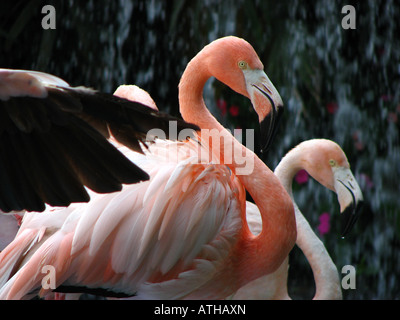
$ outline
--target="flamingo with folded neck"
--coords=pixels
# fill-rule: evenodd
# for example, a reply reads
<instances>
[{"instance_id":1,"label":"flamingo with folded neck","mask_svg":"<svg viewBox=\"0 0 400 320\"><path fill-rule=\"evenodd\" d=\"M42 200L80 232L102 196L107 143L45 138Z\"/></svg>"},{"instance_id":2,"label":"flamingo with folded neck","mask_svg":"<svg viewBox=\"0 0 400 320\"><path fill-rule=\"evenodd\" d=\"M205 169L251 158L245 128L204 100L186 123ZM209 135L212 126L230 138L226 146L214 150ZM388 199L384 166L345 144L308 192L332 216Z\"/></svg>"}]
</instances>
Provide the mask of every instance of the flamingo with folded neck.
<instances>
[{"instance_id":1,"label":"flamingo with folded neck","mask_svg":"<svg viewBox=\"0 0 400 320\"><path fill-rule=\"evenodd\" d=\"M179 152L174 157L157 154L158 143L153 144L144 155L127 151L124 155L130 158L150 175L150 180L134 185L126 185L121 192L105 195L93 195L89 203L71 206L54 214L26 214L17 238L0 255L0 298L15 299L23 298L37 288L42 296L52 290L40 286L42 279L41 266L51 265L56 269L57 292L89 292L119 297L137 295L137 298L186 299L222 299L252 280L277 270L295 243L296 228L293 204L289 195L271 170L251 151L238 142L207 110L202 94L205 82L212 76L249 98L259 116L267 147L276 131L275 122L281 110L281 98L263 70L263 66L253 48L245 40L234 37L224 37L206 46L188 65L179 83L179 99L181 113L184 119L212 132L211 136L200 133L196 140L184 142L163 142ZM260 209L263 225L262 231L257 237L251 233L246 222L245 203L245 187L251 195ZM241 165L233 155L246 155L245 160L251 163L252 170L240 175Z\"/></svg>"},{"instance_id":2,"label":"flamingo with folded neck","mask_svg":"<svg viewBox=\"0 0 400 320\"><path fill-rule=\"evenodd\" d=\"M343 218L342 236L347 235L356 220L363 201L363 196L360 188L351 171L345 154L338 144L330 140L322 139L314 139L303 142L287 153L275 169L275 173L292 198L292 181L294 176L299 170L303 169L310 173L312 177L329 189L337 193L340 208ZM316 289L314 300L335 300L343 298L337 269L323 243L314 232L296 204L294 202L295 208L297 231L297 238L296 243L305 255L312 269L315 281ZM276 272L252 281L237 291L232 299L290 299L287 288L288 270L288 257ZM247 217L250 228L256 235L262 228L259 209L252 203L247 201L246 209Z\"/></svg>"}]
</instances>

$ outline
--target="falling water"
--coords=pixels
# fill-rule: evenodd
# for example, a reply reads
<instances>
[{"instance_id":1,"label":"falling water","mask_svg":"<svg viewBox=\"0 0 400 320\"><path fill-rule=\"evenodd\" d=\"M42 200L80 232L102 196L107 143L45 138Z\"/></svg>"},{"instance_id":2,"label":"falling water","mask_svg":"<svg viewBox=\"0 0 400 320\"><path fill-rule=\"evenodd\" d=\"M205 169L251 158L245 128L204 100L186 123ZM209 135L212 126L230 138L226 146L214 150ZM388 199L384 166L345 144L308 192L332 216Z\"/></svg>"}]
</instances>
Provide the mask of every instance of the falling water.
<instances>
[{"instance_id":1,"label":"falling water","mask_svg":"<svg viewBox=\"0 0 400 320\"><path fill-rule=\"evenodd\" d=\"M321 236L339 271L346 264L355 265L357 272L357 288L344 291L344 299L385 299L400 298L400 282L397 277L400 260L400 199L399 195L400 167L399 123L400 117L400 4L392 0L352 2L357 12L356 30L344 30L341 25L343 1L319 0L308 2L298 0L286 1L218 1L214 0L200 1L123 0L117 1L71 1L58 2L48 0L57 10L57 30L44 31L40 27L41 16L39 2L25 10L26 2L15 0L10 8L1 7L0 34L3 45L0 49L1 67L36 69L56 74L74 85L85 84L112 93L120 83L135 83L150 92L160 109L178 115L177 86L181 75L188 61L206 44L219 37L232 34L243 37L253 45L264 64L267 73L278 89L285 103L286 110L273 148L264 159L270 167L274 167L288 150L303 140L314 138L327 138L338 142L347 154L352 170L362 189L365 200L364 210L351 235L342 241L339 236L340 225L339 210L335 194L311 180L303 184L294 183L295 199L316 232L322 212L329 212L331 227L329 232ZM234 93L215 80L210 80L205 90L207 104L222 123L231 128L257 128L257 120L248 100ZM313 296L312 273L298 249L292 251L290 273L290 291L295 298L309 298ZM232 106L239 106L239 117L233 110Z\"/></svg>"}]
</instances>

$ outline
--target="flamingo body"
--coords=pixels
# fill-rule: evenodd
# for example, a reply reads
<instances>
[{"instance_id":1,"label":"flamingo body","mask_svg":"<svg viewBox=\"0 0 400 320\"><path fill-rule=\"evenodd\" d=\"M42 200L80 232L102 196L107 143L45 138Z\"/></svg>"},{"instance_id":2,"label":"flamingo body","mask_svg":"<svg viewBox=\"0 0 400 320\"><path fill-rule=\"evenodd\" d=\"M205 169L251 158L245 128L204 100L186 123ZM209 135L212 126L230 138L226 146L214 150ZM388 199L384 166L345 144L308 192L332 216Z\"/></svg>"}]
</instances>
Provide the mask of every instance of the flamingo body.
<instances>
[{"instance_id":1,"label":"flamingo body","mask_svg":"<svg viewBox=\"0 0 400 320\"><path fill-rule=\"evenodd\" d=\"M21 276L15 280L13 287L38 285L43 277L37 265L53 265L57 270L57 274L63 274L59 281L65 286L79 282L80 286L112 288L116 295L121 292L127 295L133 295L145 281L156 282L171 280L178 274L193 268L193 260L195 256L201 266L201 256L210 256L214 250L220 254L223 245L233 244L238 236L237 229L241 222L236 214L244 197L243 189L226 166L182 164L178 166L160 162L160 158L149 159L147 154L145 167L150 170L151 180L139 184L124 186L123 192L104 195L92 195L93 200L86 205L80 205L75 210L71 208L58 212L45 212L39 216L33 213L27 213L17 239L26 244L18 254L55 228L60 229L42 243L39 249L29 258L29 262L21 270ZM93 278L92 274L104 274L101 285ZM193 192L198 195L198 201L194 207L190 196ZM65 222L61 225L55 223L63 220L62 215L66 215ZM22 297L11 293L10 297L18 299ZM209 243L209 248L203 250L204 243ZM4 250L4 260L9 255ZM209 268L217 268L210 265L205 265ZM114 209L118 205L118 214ZM79 274L79 278L75 278L74 274ZM163 170L156 170L161 166ZM198 277L190 273L192 277Z\"/></svg>"},{"instance_id":2,"label":"flamingo body","mask_svg":"<svg viewBox=\"0 0 400 320\"><path fill-rule=\"evenodd\" d=\"M46 212L40 216L32 214L26 215L16 239L0 254L0 298L15 299L23 298L38 290L41 296L50 291L39 286L43 277L40 269L45 265L53 265L56 270L58 290L80 291L97 290L108 296L129 296L135 294L137 298L177 299L222 299L250 281L275 270L279 267L295 243L296 233L293 205L289 195L276 177L254 153L243 146L216 121L206 108L202 96L203 85L209 76L215 76L236 91L250 98L261 121L271 112L275 114L281 107L281 98L266 75L254 50L245 40L234 37L226 37L215 41L203 49L188 65L182 77L179 88L180 107L183 118L204 129L212 130L213 135L207 137L202 133L185 142L157 141L141 154L133 152L125 147L119 148L122 153L150 175L150 180L131 185L124 185L120 192L107 194L91 194L91 202L76 204L51 214ZM255 237L247 227L245 208L245 187L259 206L263 224L262 232ZM247 154L246 161L251 161L253 170L245 175L239 174L239 166L234 156L227 162L226 146L235 154ZM273 120L267 138L269 144L274 125ZM225 143L218 146L214 134Z\"/></svg>"}]
</instances>

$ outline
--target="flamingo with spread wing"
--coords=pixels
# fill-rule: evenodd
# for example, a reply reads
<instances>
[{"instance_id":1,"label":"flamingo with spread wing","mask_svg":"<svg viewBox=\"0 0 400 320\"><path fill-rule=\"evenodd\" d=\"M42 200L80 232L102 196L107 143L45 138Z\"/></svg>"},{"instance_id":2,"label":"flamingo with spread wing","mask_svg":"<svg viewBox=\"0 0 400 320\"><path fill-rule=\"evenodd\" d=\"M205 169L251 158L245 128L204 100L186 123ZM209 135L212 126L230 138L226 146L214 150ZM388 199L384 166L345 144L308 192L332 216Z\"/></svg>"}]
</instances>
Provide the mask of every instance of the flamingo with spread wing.
<instances>
[{"instance_id":1,"label":"flamingo with spread wing","mask_svg":"<svg viewBox=\"0 0 400 320\"><path fill-rule=\"evenodd\" d=\"M263 70L263 66L252 46L242 39L234 37L224 37L206 46L188 65L179 84L179 99L182 118L202 128L197 138L182 142L160 141L150 146L144 155L132 152L123 146L120 150L151 176L149 181L124 186L121 192L106 194L93 194L89 203L76 204L56 212L45 212L40 215L26 214L17 238L0 254L0 298L19 299L38 293L43 296L52 289L41 287L43 265L52 265L56 272L56 292L91 292L108 296L171 299L186 298L224 298L252 280L277 270L295 243L296 228L293 204L289 195L271 170L251 151L237 141L207 110L202 95L205 82L212 76L250 99L259 117L266 149L276 131L276 122L281 112L282 100ZM263 225L262 232L257 236L253 235L247 225L245 207L245 187L260 209ZM243 158L250 169L242 172Z\"/></svg>"}]
</instances>

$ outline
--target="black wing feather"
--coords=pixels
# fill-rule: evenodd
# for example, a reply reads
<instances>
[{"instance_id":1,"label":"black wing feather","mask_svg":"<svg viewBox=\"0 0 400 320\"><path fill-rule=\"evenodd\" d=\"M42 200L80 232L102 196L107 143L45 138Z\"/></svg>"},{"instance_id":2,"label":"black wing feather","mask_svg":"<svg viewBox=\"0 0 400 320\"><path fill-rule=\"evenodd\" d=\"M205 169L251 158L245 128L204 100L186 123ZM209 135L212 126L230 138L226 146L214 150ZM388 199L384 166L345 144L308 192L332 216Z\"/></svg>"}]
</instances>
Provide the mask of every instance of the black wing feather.
<instances>
[{"instance_id":1,"label":"black wing feather","mask_svg":"<svg viewBox=\"0 0 400 320\"><path fill-rule=\"evenodd\" d=\"M55 206L66 206L73 202L87 202L89 198L84 186L100 193L119 191L123 184L130 184L149 179L148 175L117 150L107 139L111 131L118 141L137 151L141 151L139 141L146 143L147 131L156 128L163 130L167 137L176 139L178 137L169 135L169 121L176 121L178 130L189 129L198 130L198 127L166 114L156 111L141 104L117 97L111 94L105 94L82 88L65 88L50 86L46 89L49 95L45 98L25 97L11 97L7 100L0 100L0 210L7 212L14 210L43 211L46 203Z\"/></svg>"}]
</instances>

